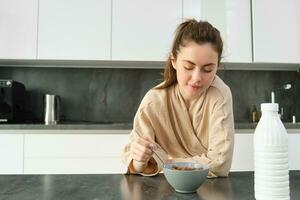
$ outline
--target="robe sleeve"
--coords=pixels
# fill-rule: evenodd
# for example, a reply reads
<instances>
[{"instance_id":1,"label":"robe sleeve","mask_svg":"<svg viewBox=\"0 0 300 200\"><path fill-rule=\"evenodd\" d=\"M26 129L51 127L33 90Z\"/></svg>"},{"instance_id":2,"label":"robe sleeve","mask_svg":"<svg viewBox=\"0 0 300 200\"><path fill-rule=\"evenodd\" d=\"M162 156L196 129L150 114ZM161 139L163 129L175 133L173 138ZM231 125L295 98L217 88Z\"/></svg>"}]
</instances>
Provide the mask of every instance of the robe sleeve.
<instances>
[{"instance_id":1,"label":"robe sleeve","mask_svg":"<svg viewBox=\"0 0 300 200\"><path fill-rule=\"evenodd\" d=\"M155 141L155 134L153 127L153 123L151 123L151 117L156 117L146 108L139 108L139 109L136 114L134 120L133 129L130 134L130 138L128 143L123 150L122 155L122 159L125 164L126 164L127 168L127 174L140 174L144 176L153 176L157 174L162 170L163 166L163 165L157 156L157 155L153 154L152 158L148 162L147 166L142 173L139 173L135 171L132 165L133 160L130 151L130 147L132 143L137 136L141 136L146 137L154 141ZM167 153L156 143L157 148L155 151L164 162L167 162L168 158ZM145 163L140 163L141 166Z\"/></svg>"},{"instance_id":2,"label":"robe sleeve","mask_svg":"<svg viewBox=\"0 0 300 200\"><path fill-rule=\"evenodd\" d=\"M187 158L175 158L171 160L181 162L198 162L208 164L209 170L208 178L214 178L220 176L228 176L231 165L233 153L234 137L234 123L232 106L232 102L231 91L229 96L218 100L217 100L210 114L209 118L208 148L207 153L202 154Z\"/></svg>"}]
</instances>

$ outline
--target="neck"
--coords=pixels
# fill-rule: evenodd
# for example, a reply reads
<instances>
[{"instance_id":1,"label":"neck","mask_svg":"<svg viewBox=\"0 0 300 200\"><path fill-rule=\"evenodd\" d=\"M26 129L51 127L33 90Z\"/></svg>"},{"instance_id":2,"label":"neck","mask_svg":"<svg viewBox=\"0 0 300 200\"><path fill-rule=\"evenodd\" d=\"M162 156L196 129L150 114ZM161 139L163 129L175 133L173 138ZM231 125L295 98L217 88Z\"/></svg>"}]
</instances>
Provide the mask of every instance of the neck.
<instances>
[{"instance_id":1,"label":"neck","mask_svg":"<svg viewBox=\"0 0 300 200\"><path fill-rule=\"evenodd\" d=\"M180 91L180 88L179 91L184 101L185 105L188 111L190 108L194 103L194 101L195 103L198 98L199 100L199 96L203 93L202 92L198 95L192 98L186 98L188 97L184 96L184 93Z\"/></svg>"}]
</instances>

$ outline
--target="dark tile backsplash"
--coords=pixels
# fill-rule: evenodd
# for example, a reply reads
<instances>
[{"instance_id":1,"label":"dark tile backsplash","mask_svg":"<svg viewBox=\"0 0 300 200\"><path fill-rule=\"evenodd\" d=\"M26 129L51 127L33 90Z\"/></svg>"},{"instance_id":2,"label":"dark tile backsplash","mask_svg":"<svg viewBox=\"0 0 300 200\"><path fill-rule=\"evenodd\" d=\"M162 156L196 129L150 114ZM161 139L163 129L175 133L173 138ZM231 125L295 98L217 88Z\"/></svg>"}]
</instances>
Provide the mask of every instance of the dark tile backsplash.
<instances>
[{"instance_id":1,"label":"dark tile backsplash","mask_svg":"<svg viewBox=\"0 0 300 200\"><path fill-rule=\"evenodd\" d=\"M300 120L300 73L293 71L223 71L218 71L221 78L228 84L231 89L233 97L234 113L235 117L235 121L240 122L249 122L251 118L250 117L250 113L254 105L260 110L260 103L271 102L271 91L287 83L291 83L293 87L289 90L275 90L275 102L279 104L280 109L283 108L283 122L292 122L292 116L295 115L297 120Z\"/></svg>"},{"instance_id":2,"label":"dark tile backsplash","mask_svg":"<svg viewBox=\"0 0 300 200\"><path fill-rule=\"evenodd\" d=\"M44 112L43 99L43 95L47 93L60 95L62 102L61 114L64 120L69 121L108 122L132 122L133 118L141 100L148 89L162 81L162 74L163 70L155 69L114 69L92 68L48 68L26 67L0 67L0 79L12 79L21 82L25 85L27 92L26 106L28 121L42 122ZM284 110L283 121L292 121L292 115L296 115L297 121L300 120L300 74L292 71L247 71L221 70L217 73L231 88L233 96L234 113L236 122L250 122L250 112L254 104L259 110L261 102L271 102L271 91L285 83L290 82L294 83L292 89L284 91L279 89L275 94L276 100Z\"/></svg>"}]
</instances>

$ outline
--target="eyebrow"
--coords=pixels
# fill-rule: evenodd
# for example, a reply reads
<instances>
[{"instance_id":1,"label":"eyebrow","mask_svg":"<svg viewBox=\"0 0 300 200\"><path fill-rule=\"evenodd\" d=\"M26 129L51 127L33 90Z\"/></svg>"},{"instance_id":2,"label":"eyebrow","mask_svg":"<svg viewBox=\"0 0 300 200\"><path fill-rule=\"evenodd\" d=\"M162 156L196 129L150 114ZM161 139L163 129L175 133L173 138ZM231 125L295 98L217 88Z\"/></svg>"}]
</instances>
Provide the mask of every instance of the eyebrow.
<instances>
[{"instance_id":1,"label":"eyebrow","mask_svg":"<svg viewBox=\"0 0 300 200\"><path fill-rule=\"evenodd\" d=\"M204 67L212 65L217 65L214 63L208 63L202 66ZM191 64L196 65L194 62L187 60L182 60L185 61Z\"/></svg>"}]
</instances>

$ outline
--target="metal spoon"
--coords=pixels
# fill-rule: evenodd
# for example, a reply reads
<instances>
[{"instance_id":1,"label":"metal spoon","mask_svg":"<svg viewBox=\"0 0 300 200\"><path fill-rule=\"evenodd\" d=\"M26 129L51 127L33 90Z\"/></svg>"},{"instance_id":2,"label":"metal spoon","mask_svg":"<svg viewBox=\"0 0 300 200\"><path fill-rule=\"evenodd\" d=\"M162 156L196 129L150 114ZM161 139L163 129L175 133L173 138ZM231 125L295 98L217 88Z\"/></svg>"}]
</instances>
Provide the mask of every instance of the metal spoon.
<instances>
[{"instance_id":1,"label":"metal spoon","mask_svg":"<svg viewBox=\"0 0 300 200\"><path fill-rule=\"evenodd\" d=\"M163 160L158 154L158 152L157 154L155 150L154 149L154 145L153 147L151 143L150 147L153 152L158 158L162 164L164 166L165 166L165 162Z\"/></svg>"},{"instance_id":2,"label":"metal spoon","mask_svg":"<svg viewBox=\"0 0 300 200\"><path fill-rule=\"evenodd\" d=\"M153 152L158 158L164 167L165 163L163 160L154 149L155 146L152 144L150 144L150 148ZM134 130L139 137L142 137L140 133L136 130ZM157 143L153 142L151 142L155 144Z\"/></svg>"}]
</instances>

